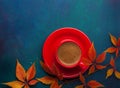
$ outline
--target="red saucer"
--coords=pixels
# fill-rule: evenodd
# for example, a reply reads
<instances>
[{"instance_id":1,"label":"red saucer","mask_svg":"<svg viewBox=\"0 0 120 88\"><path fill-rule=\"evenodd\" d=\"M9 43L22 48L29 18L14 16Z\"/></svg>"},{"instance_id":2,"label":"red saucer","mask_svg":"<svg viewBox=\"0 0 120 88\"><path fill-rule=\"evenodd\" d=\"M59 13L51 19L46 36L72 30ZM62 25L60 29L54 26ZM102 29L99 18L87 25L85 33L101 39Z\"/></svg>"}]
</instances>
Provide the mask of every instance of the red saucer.
<instances>
[{"instance_id":1,"label":"red saucer","mask_svg":"<svg viewBox=\"0 0 120 88\"><path fill-rule=\"evenodd\" d=\"M44 61L47 66L51 68L51 67L53 63L57 65L57 66L63 74L63 77L66 78L73 78L79 76L80 71L81 72L84 73L88 68L88 66L84 65L82 62L83 57L87 57L87 51L91 45L91 42L89 38L81 31L75 28L65 27L66 28L61 28L55 31L49 35L44 44L43 49L43 55ZM80 47L82 52L82 55L80 61L81 59L79 66L78 66L74 68L65 68L60 65L56 62L56 49L60 44L61 42L66 41L68 40L72 40L76 42L77 42L77 45L78 43Z\"/></svg>"}]
</instances>

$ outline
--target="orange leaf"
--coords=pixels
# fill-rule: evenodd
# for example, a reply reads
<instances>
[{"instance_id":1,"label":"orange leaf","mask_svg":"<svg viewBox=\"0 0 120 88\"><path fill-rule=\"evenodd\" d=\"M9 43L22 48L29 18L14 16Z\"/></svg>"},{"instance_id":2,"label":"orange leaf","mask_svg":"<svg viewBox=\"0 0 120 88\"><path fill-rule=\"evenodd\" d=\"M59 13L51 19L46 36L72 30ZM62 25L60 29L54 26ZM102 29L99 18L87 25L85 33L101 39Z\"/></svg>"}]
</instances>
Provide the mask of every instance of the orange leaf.
<instances>
[{"instance_id":1,"label":"orange leaf","mask_svg":"<svg viewBox=\"0 0 120 88\"><path fill-rule=\"evenodd\" d=\"M110 77L113 73L114 72L113 68L112 68L108 70L107 73L106 78Z\"/></svg>"},{"instance_id":2,"label":"orange leaf","mask_svg":"<svg viewBox=\"0 0 120 88\"><path fill-rule=\"evenodd\" d=\"M91 65L93 63L88 59L83 57L81 62L82 62L86 65Z\"/></svg>"},{"instance_id":3,"label":"orange leaf","mask_svg":"<svg viewBox=\"0 0 120 88\"><path fill-rule=\"evenodd\" d=\"M83 85L79 85L74 88L84 88L84 86Z\"/></svg>"},{"instance_id":4,"label":"orange leaf","mask_svg":"<svg viewBox=\"0 0 120 88\"><path fill-rule=\"evenodd\" d=\"M44 84L48 85L53 83L56 79L52 77L49 76L45 76L41 78L37 78L37 80Z\"/></svg>"},{"instance_id":5,"label":"orange leaf","mask_svg":"<svg viewBox=\"0 0 120 88\"><path fill-rule=\"evenodd\" d=\"M95 61L94 60L96 57L96 51L94 47L94 46L93 42L90 48L89 47L88 55L91 61Z\"/></svg>"},{"instance_id":6,"label":"orange leaf","mask_svg":"<svg viewBox=\"0 0 120 88\"><path fill-rule=\"evenodd\" d=\"M60 88L59 83L58 85L58 81L54 81L51 85L50 88Z\"/></svg>"},{"instance_id":7,"label":"orange leaf","mask_svg":"<svg viewBox=\"0 0 120 88\"><path fill-rule=\"evenodd\" d=\"M105 52L110 53L115 53L116 52L116 48L114 47L110 47L106 49Z\"/></svg>"},{"instance_id":8,"label":"orange leaf","mask_svg":"<svg viewBox=\"0 0 120 88\"><path fill-rule=\"evenodd\" d=\"M92 65L89 70L89 74L88 72L89 75L95 72L95 68L94 65Z\"/></svg>"},{"instance_id":9,"label":"orange leaf","mask_svg":"<svg viewBox=\"0 0 120 88\"><path fill-rule=\"evenodd\" d=\"M95 88L99 87L103 87L105 86L95 80L92 80L88 82L87 85L92 88L94 88L97 87Z\"/></svg>"},{"instance_id":10,"label":"orange leaf","mask_svg":"<svg viewBox=\"0 0 120 88\"><path fill-rule=\"evenodd\" d=\"M20 81L24 82L25 81L25 77L26 75L25 70L21 64L20 64L18 60L17 59L16 70L16 76Z\"/></svg>"},{"instance_id":11,"label":"orange leaf","mask_svg":"<svg viewBox=\"0 0 120 88\"><path fill-rule=\"evenodd\" d=\"M116 78L120 79L120 72L116 71L115 70L115 74Z\"/></svg>"},{"instance_id":12,"label":"orange leaf","mask_svg":"<svg viewBox=\"0 0 120 88\"><path fill-rule=\"evenodd\" d=\"M53 64L52 70L55 75L61 80L63 79L63 75L60 71L56 66L57 65Z\"/></svg>"},{"instance_id":13,"label":"orange leaf","mask_svg":"<svg viewBox=\"0 0 120 88\"><path fill-rule=\"evenodd\" d=\"M30 88L28 84L27 84L23 87L26 88Z\"/></svg>"},{"instance_id":14,"label":"orange leaf","mask_svg":"<svg viewBox=\"0 0 120 88\"><path fill-rule=\"evenodd\" d=\"M22 88L24 85L25 84L19 81L13 81L11 82L3 83L3 84L13 88Z\"/></svg>"},{"instance_id":15,"label":"orange leaf","mask_svg":"<svg viewBox=\"0 0 120 88\"><path fill-rule=\"evenodd\" d=\"M120 36L118 39L117 46L120 47Z\"/></svg>"},{"instance_id":16,"label":"orange leaf","mask_svg":"<svg viewBox=\"0 0 120 88\"><path fill-rule=\"evenodd\" d=\"M98 70L102 70L102 69L106 68L106 66L100 65L96 65L96 67Z\"/></svg>"},{"instance_id":17,"label":"orange leaf","mask_svg":"<svg viewBox=\"0 0 120 88\"><path fill-rule=\"evenodd\" d=\"M46 64L45 64L41 61L40 60L40 64L44 70L46 72L51 75L53 75L53 73Z\"/></svg>"},{"instance_id":18,"label":"orange leaf","mask_svg":"<svg viewBox=\"0 0 120 88\"><path fill-rule=\"evenodd\" d=\"M80 74L80 78L79 78L82 83L84 84L85 83L85 79L83 75L82 74L81 72Z\"/></svg>"},{"instance_id":19,"label":"orange leaf","mask_svg":"<svg viewBox=\"0 0 120 88\"><path fill-rule=\"evenodd\" d=\"M116 37L111 34L110 33L110 38L113 45L116 46L117 45L117 41Z\"/></svg>"},{"instance_id":20,"label":"orange leaf","mask_svg":"<svg viewBox=\"0 0 120 88\"><path fill-rule=\"evenodd\" d=\"M35 64L31 64L33 65L27 70L26 77L27 81L29 81L34 78L36 73Z\"/></svg>"},{"instance_id":21,"label":"orange leaf","mask_svg":"<svg viewBox=\"0 0 120 88\"><path fill-rule=\"evenodd\" d=\"M34 85L38 83L38 81L36 80L31 80L29 83L29 85Z\"/></svg>"},{"instance_id":22,"label":"orange leaf","mask_svg":"<svg viewBox=\"0 0 120 88\"><path fill-rule=\"evenodd\" d=\"M113 58L111 58L110 63L111 66L114 67L115 67L115 62Z\"/></svg>"},{"instance_id":23,"label":"orange leaf","mask_svg":"<svg viewBox=\"0 0 120 88\"><path fill-rule=\"evenodd\" d=\"M119 48L117 48L116 51L116 56L118 56L119 52Z\"/></svg>"},{"instance_id":24,"label":"orange leaf","mask_svg":"<svg viewBox=\"0 0 120 88\"><path fill-rule=\"evenodd\" d=\"M97 60L96 58L96 63L101 63L105 60L106 56L106 53L104 51L102 54L98 55Z\"/></svg>"}]
</instances>

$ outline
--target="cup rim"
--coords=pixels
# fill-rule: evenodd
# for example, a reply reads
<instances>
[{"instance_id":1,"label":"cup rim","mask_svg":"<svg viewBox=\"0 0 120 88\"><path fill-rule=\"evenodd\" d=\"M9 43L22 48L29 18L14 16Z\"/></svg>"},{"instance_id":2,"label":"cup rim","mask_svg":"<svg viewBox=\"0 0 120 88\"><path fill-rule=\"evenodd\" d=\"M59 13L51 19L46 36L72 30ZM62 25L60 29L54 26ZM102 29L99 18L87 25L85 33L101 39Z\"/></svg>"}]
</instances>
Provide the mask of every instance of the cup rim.
<instances>
[{"instance_id":1,"label":"cup rim","mask_svg":"<svg viewBox=\"0 0 120 88\"><path fill-rule=\"evenodd\" d=\"M80 45L75 41L70 39L66 39L66 40L61 41L56 50L56 59L57 63L63 67L68 68L73 68L78 66L76 65L79 65L82 55L82 51ZM81 53L80 57L78 61L70 65L67 65L61 62L58 56L58 50L61 45L67 42L71 42L75 44L80 48L81 52Z\"/></svg>"}]
</instances>

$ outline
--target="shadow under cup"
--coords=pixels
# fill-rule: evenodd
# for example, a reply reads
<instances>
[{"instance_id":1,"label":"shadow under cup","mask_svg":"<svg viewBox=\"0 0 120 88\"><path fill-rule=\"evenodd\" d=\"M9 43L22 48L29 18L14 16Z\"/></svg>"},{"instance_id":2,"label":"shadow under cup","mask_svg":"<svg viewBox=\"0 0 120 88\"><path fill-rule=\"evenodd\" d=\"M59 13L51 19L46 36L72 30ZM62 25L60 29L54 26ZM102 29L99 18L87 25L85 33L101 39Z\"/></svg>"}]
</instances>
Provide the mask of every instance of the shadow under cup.
<instances>
[{"instance_id":1,"label":"shadow under cup","mask_svg":"<svg viewBox=\"0 0 120 88\"><path fill-rule=\"evenodd\" d=\"M58 63L64 67L68 68L72 68L77 66L79 64L82 52L81 51L80 46L76 43L72 41L66 41L68 42L64 42L58 47L57 54L57 59Z\"/></svg>"}]
</instances>

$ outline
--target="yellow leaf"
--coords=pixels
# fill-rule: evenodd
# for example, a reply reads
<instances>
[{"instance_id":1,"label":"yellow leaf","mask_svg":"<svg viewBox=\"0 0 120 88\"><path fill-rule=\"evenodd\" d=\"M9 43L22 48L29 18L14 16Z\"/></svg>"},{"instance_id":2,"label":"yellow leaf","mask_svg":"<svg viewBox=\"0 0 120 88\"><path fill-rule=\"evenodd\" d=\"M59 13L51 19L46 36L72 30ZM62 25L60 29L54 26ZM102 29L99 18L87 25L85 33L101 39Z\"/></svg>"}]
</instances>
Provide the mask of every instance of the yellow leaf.
<instances>
[{"instance_id":1,"label":"yellow leaf","mask_svg":"<svg viewBox=\"0 0 120 88\"><path fill-rule=\"evenodd\" d=\"M24 85L25 84L19 81L13 81L11 82L3 83L3 84L13 88L22 88Z\"/></svg>"},{"instance_id":2,"label":"yellow leaf","mask_svg":"<svg viewBox=\"0 0 120 88\"><path fill-rule=\"evenodd\" d=\"M56 79L52 77L48 76L45 76L41 78L37 78L38 81L44 84L48 85L53 83Z\"/></svg>"},{"instance_id":3,"label":"yellow leaf","mask_svg":"<svg viewBox=\"0 0 120 88\"><path fill-rule=\"evenodd\" d=\"M114 72L113 68L112 68L108 70L107 73L106 78L110 77L113 73Z\"/></svg>"},{"instance_id":4,"label":"yellow leaf","mask_svg":"<svg viewBox=\"0 0 120 88\"><path fill-rule=\"evenodd\" d=\"M116 48L114 47L110 47L106 49L105 52L108 53L115 53L116 52Z\"/></svg>"},{"instance_id":5,"label":"yellow leaf","mask_svg":"<svg viewBox=\"0 0 120 88\"><path fill-rule=\"evenodd\" d=\"M95 72L95 68L94 65L92 65L89 70L89 74L88 72L89 75Z\"/></svg>"},{"instance_id":6,"label":"yellow leaf","mask_svg":"<svg viewBox=\"0 0 120 88\"><path fill-rule=\"evenodd\" d=\"M116 37L111 34L110 33L110 38L113 45L116 46L117 46L117 41Z\"/></svg>"},{"instance_id":7,"label":"yellow leaf","mask_svg":"<svg viewBox=\"0 0 120 88\"><path fill-rule=\"evenodd\" d=\"M74 88L84 88L84 86L83 85L79 85Z\"/></svg>"},{"instance_id":8,"label":"yellow leaf","mask_svg":"<svg viewBox=\"0 0 120 88\"><path fill-rule=\"evenodd\" d=\"M105 86L95 80L92 80L88 82L87 85L91 88L95 88L96 86L96 88L100 87L104 87Z\"/></svg>"},{"instance_id":9,"label":"yellow leaf","mask_svg":"<svg viewBox=\"0 0 120 88\"><path fill-rule=\"evenodd\" d=\"M96 67L98 70L102 70L102 69L106 68L106 66L100 65L96 65Z\"/></svg>"},{"instance_id":10,"label":"yellow leaf","mask_svg":"<svg viewBox=\"0 0 120 88\"><path fill-rule=\"evenodd\" d=\"M25 77L26 75L25 70L21 64L20 64L18 60L17 59L16 70L16 76L20 81L24 82L25 81Z\"/></svg>"},{"instance_id":11,"label":"yellow leaf","mask_svg":"<svg viewBox=\"0 0 120 88\"><path fill-rule=\"evenodd\" d=\"M81 72L80 74L80 78L79 78L82 83L84 84L85 83L85 79L83 75L82 74Z\"/></svg>"},{"instance_id":12,"label":"yellow leaf","mask_svg":"<svg viewBox=\"0 0 120 88\"><path fill-rule=\"evenodd\" d=\"M93 42L91 46L89 49L88 53L88 57L89 57L91 61L94 61L96 57L96 52Z\"/></svg>"},{"instance_id":13,"label":"yellow leaf","mask_svg":"<svg viewBox=\"0 0 120 88\"><path fill-rule=\"evenodd\" d=\"M35 64L31 64L33 65L27 70L26 77L27 81L29 81L34 78L36 73Z\"/></svg>"},{"instance_id":14,"label":"yellow leaf","mask_svg":"<svg viewBox=\"0 0 120 88\"><path fill-rule=\"evenodd\" d=\"M120 79L120 72L116 71L115 70L115 74L116 78Z\"/></svg>"},{"instance_id":15,"label":"yellow leaf","mask_svg":"<svg viewBox=\"0 0 120 88\"><path fill-rule=\"evenodd\" d=\"M98 55L97 60L96 58L96 63L101 63L105 60L106 56L106 53L104 51L102 54Z\"/></svg>"}]
</instances>

